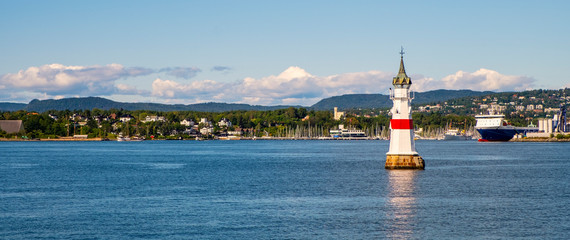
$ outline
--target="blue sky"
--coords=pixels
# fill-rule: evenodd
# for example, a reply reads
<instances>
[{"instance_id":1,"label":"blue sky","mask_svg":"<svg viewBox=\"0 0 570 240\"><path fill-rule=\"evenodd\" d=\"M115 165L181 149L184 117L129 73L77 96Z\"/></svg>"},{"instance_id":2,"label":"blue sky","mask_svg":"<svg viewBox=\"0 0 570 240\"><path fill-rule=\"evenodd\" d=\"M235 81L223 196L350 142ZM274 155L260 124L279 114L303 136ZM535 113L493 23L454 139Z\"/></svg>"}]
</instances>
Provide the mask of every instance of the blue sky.
<instances>
[{"instance_id":1,"label":"blue sky","mask_svg":"<svg viewBox=\"0 0 570 240\"><path fill-rule=\"evenodd\" d=\"M569 69L570 41L570 4L566 1L14 1L0 0L0 102L28 102L34 98L47 99L70 97L99 96L119 101L168 103L229 102L267 105L288 104L311 105L325 97L353 93L387 93L392 78L398 70L400 46L404 46L406 71L412 78L414 90L459 89L506 91L544 88L555 89L570 87Z\"/></svg>"}]
</instances>

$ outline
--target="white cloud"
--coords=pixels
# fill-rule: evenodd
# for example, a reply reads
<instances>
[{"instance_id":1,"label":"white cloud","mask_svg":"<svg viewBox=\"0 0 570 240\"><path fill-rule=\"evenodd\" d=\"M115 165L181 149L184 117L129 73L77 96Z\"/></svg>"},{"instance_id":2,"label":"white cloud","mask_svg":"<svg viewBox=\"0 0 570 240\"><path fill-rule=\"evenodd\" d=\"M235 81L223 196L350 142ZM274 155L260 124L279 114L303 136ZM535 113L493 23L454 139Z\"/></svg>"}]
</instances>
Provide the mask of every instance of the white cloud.
<instances>
[{"instance_id":1,"label":"white cloud","mask_svg":"<svg viewBox=\"0 0 570 240\"><path fill-rule=\"evenodd\" d=\"M278 74L259 78L246 77L238 81L228 83L211 80L202 80L183 83L172 80L157 78L152 82L151 91L141 90L134 86L116 82L118 79L146 75L166 70L153 70L145 68L126 68L119 64L84 66L67 66L59 64L51 64L22 70L17 73L0 76L0 99L23 99L32 97L40 99L75 96L98 96L125 95L147 97L155 97L160 102L170 103L225 102L264 105L298 105L309 106L324 98L346 94L387 94L388 88L392 87L391 83L395 73L390 72L374 71L347 73L325 76L316 76L297 66L293 66ZM465 89L499 91L524 90L532 87L535 80L529 77L505 75L492 70L481 69L472 73L460 71L438 80L420 75L411 75L413 91L425 91L437 89ZM191 77L200 70L196 68L171 68L167 70L179 69L181 78Z\"/></svg>"},{"instance_id":2,"label":"white cloud","mask_svg":"<svg viewBox=\"0 0 570 240\"><path fill-rule=\"evenodd\" d=\"M181 84L171 80L163 80L158 78L152 82L152 95L154 96L168 98L195 98L198 96L206 95L211 96L216 92L222 90L225 84L219 83L212 80L195 81L189 84Z\"/></svg>"},{"instance_id":3,"label":"white cloud","mask_svg":"<svg viewBox=\"0 0 570 240\"><path fill-rule=\"evenodd\" d=\"M132 86L125 84L116 84L116 86L115 93L125 95L148 95L151 93L148 91L144 90L140 90L135 87L136 86Z\"/></svg>"},{"instance_id":4,"label":"white cloud","mask_svg":"<svg viewBox=\"0 0 570 240\"><path fill-rule=\"evenodd\" d=\"M249 77L233 83L221 83L211 80L198 81L187 84L181 84L174 81L157 79L153 84L152 89L153 96L175 99L185 98L194 101L210 101L235 102L262 105L300 105L309 106L324 98L346 94L363 94L386 93L392 82L395 73L375 71L348 73L326 76L315 76L296 66L292 66L281 73L257 79ZM413 91L426 91L438 89L467 89L485 91L497 91L524 90L533 86L534 79L528 77L504 75L492 70L481 69L473 73L461 71L438 80L420 75L411 75Z\"/></svg>"},{"instance_id":5,"label":"white cloud","mask_svg":"<svg viewBox=\"0 0 570 240\"><path fill-rule=\"evenodd\" d=\"M319 97L316 98L286 98L282 99L280 105L301 106L308 106L313 104L306 104L309 103L315 103L323 99Z\"/></svg>"},{"instance_id":6,"label":"white cloud","mask_svg":"<svg viewBox=\"0 0 570 240\"><path fill-rule=\"evenodd\" d=\"M492 70L482 68L472 73L459 71L454 74L445 77L440 81L443 85L442 88L447 89L466 89L484 91L521 91L526 90L534 86L535 79L528 77L522 76L504 75Z\"/></svg>"},{"instance_id":7,"label":"white cloud","mask_svg":"<svg viewBox=\"0 0 570 240\"><path fill-rule=\"evenodd\" d=\"M50 64L37 67L30 67L25 70L21 70L17 73L13 73L6 74L0 77L0 85L3 85L12 90L27 91L41 93L49 95L108 95L116 92L115 81L125 77L130 77L144 75L148 75L154 71L144 68L126 68L119 64L84 66L67 66L60 64Z\"/></svg>"},{"instance_id":8,"label":"white cloud","mask_svg":"<svg viewBox=\"0 0 570 240\"><path fill-rule=\"evenodd\" d=\"M420 75L412 76L413 87L415 91L426 91L440 89L453 89L457 90L462 89L467 89L477 91L522 91L532 89L536 80L530 77L523 76L505 75L493 70L492 70L482 68L472 73L466 72L461 70L455 73L438 80Z\"/></svg>"},{"instance_id":9,"label":"white cloud","mask_svg":"<svg viewBox=\"0 0 570 240\"><path fill-rule=\"evenodd\" d=\"M33 99L38 99L42 100L49 99L54 99L55 96L51 96L44 93L31 92L27 91L0 91L0 102L10 102L27 103L29 102Z\"/></svg>"},{"instance_id":10,"label":"white cloud","mask_svg":"<svg viewBox=\"0 0 570 240\"><path fill-rule=\"evenodd\" d=\"M181 84L171 80L156 79L152 85L152 95L154 96L174 99L178 98L199 99L208 99L212 101L235 102L264 105L288 104L303 105L310 105L324 98L337 95L353 93L377 93L385 91L391 84L392 73L386 73L378 71L374 71L355 73L350 73L321 77L312 75L299 67L291 66L277 76L273 75L257 79L248 77L234 83L220 83L212 80L196 81L189 84Z\"/></svg>"},{"instance_id":11,"label":"white cloud","mask_svg":"<svg viewBox=\"0 0 570 240\"><path fill-rule=\"evenodd\" d=\"M250 78L246 78L237 84L236 91L244 97L241 102L248 102L256 98L256 104L289 104L293 103L306 105L310 105L323 98L344 94L359 93L378 93L388 88L391 82L391 74L378 71L374 71L354 73L348 73L321 77L312 75L298 67L290 67L286 70L277 76L270 76L258 79Z\"/></svg>"},{"instance_id":12,"label":"white cloud","mask_svg":"<svg viewBox=\"0 0 570 240\"><path fill-rule=\"evenodd\" d=\"M412 90L418 92L423 92L431 90L442 89L444 89L443 84L440 80L436 80L432 78L423 76L424 75L411 75L412 83L411 91Z\"/></svg>"}]
</instances>

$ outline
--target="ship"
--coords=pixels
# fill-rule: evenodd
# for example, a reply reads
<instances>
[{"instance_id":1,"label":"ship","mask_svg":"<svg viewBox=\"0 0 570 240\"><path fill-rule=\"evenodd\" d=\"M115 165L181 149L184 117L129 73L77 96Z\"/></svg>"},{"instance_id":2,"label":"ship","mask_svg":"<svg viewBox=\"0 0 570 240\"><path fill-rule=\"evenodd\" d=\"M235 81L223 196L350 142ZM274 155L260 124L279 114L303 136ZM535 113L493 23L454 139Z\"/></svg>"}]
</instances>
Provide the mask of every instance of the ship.
<instances>
[{"instance_id":1,"label":"ship","mask_svg":"<svg viewBox=\"0 0 570 240\"><path fill-rule=\"evenodd\" d=\"M350 129L345 129L343 124L339 125L339 129L334 129L330 130L330 135L335 139L366 139L367 135L362 130Z\"/></svg>"},{"instance_id":2,"label":"ship","mask_svg":"<svg viewBox=\"0 0 570 240\"><path fill-rule=\"evenodd\" d=\"M144 137L128 137L118 136L117 139L117 141L122 142L122 141L135 142L143 141L144 139Z\"/></svg>"},{"instance_id":3,"label":"ship","mask_svg":"<svg viewBox=\"0 0 570 240\"><path fill-rule=\"evenodd\" d=\"M452 124L452 123L450 122L447 128L447 129L442 136L439 137L438 140L467 140L471 139L471 136L467 136L466 131L464 130L461 131L457 128L451 128Z\"/></svg>"},{"instance_id":4,"label":"ship","mask_svg":"<svg viewBox=\"0 0 570 240\"><path fill-rule=\"evenodd\" d=\"M466 135L466 134L458 129L448 129L443 135L442 139L440 140L468 140L471 138L467 136Z\"/></svg>"},{"instance_id":5,"label":"ship","mask_svg":"<svg viewBox=\"0 0 570 240\"><path fill-rule=\"evenodd\" d=\"M525 135L529 132L538 132L538 128L532 126L528 127L515 127L513 126L505 120L505 116L502 114L493 114L491 113L487 115L476 115L475 118L477 122L475 128L481 137L478 141L484 142L489 141L508 141L512 139L516 134L520 134Z\"/></svg>"}]
</instances>

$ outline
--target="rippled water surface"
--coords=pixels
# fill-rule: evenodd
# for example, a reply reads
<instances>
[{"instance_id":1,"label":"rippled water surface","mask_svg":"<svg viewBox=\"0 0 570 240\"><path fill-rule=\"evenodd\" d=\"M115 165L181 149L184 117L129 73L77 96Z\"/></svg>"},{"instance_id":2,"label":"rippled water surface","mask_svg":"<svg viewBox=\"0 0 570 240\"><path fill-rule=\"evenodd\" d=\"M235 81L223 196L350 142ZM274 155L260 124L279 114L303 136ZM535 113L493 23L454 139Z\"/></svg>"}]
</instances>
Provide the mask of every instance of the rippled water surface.
<instances>
[{"instance_id":1,"label":"rippled water surface","mask_svg":"<svg viewBox=\"0 0 570 240\"><path fill-rule=\"evenodd\" d=\"M0 142L0 239L130 239L134 238L151 239L373 239L383 238L414 239L506 238L569 239L570 233L570 145L566 143L480 143L472 141L418 141L415 146L426 162L425 171L384 170L388 141L145 141L141 142Z\"/></svg>"}]
</instances>

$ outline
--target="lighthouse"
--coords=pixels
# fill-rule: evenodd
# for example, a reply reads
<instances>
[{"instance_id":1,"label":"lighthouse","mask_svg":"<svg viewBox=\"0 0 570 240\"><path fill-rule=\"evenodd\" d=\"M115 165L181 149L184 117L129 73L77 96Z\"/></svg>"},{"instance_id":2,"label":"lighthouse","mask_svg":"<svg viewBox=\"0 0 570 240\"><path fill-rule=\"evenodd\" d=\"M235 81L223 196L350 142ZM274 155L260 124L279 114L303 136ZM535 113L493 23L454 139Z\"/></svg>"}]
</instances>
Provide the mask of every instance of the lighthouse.
<instances>
[{"instance_id":1,"label":"lighthouse","mask_svg":"<svg viewBox=\"0 0 570 240\"><path fill-rule=\"evenodd\" d=\"M411 102L413 98L410 93L410 87L412 83L411 78L406 75L403 58L404 52L402 47L400 52L401 58L399 71L396 77L393 78L393 82L394 90L390 89L390 98L393 102L393 106L391 110L392 118L390 122L390 144L385 166L386 169L424 169L425 165L424 161L420 155L416 152L415 147L413 125L411 110Z\"/></svg>"}]
</instances>

